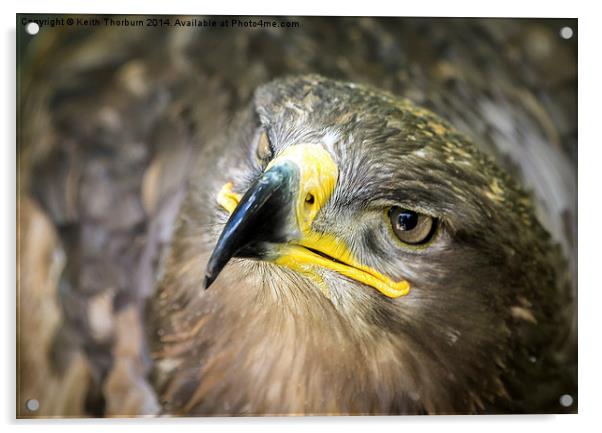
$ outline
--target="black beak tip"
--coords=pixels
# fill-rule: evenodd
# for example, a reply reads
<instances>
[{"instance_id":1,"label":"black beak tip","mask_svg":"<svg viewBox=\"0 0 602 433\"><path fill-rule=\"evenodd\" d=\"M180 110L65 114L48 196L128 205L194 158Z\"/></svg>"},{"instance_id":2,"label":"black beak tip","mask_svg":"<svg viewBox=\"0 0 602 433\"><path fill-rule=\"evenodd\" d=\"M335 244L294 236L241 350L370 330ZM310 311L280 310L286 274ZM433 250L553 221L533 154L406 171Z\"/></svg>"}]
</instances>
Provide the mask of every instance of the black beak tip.
<instances>
[{"instance_id":1,"label":"black beak tip","mask_svg":"<svg viewBox=\"0 0 602 433\"><path fill-rule=\"evenodd\" d=\"M210 287L213 282L215 278L211 277L211 276L207 274L205 275L204 284L204 289L206 290Z\"/></svg>"}]
</instances>

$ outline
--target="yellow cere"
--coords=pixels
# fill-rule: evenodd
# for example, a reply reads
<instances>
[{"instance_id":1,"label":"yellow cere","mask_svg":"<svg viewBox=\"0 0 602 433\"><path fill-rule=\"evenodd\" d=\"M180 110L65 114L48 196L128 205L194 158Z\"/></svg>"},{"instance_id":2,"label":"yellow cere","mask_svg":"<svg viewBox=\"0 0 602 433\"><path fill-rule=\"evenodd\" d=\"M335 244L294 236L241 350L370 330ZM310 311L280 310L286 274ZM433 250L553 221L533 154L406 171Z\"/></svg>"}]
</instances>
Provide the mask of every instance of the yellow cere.
<instances>
[{"instance_id":1,"label":"yellow cere","mask_svg":"<svg viewBox=\"0 0 602 433\"><path fill-rule=\"evenodd\" d=\"M331 156L322 146L315 144L302 144L287 148L267 166L266 170L285 161L292 162L299 167L300 183L296 206L296 215L300 230L304 233L310 231L313 220L321 208L327 201L335 187L338 177L338 169Z\"/></svg>"},{"instance_id":2,"label":"yellow cere","mask_svg":"<svg viewBox=\"0 0 602 433\"><path fill-rule=\"evenodd\" d=\"M375 288L388 297L394 298L407 295L410 289L409 283L404 280L396 282L371 268L363 265L358 262L344 242L329 234L317 233L312 230L311 225L316 215L330 197L335 188L338 178L338 168L330 155L322 146L315 144L302 144L289 147L280 154L267 166L266 170L285 161L293 162L299 169L299 192L296 198L295 210L298 227L301 234L300 239L281 246L278 257L274 262L279 265L287 267L310 277L315 281L323 283L322 279L315 271L315 266L330 269L345 276ZM232 183L226 183L218 195L218 203L232 214L241 196L232 192ZM326 293L326 288L321 289Z\"/></svg>"}]
</instances>

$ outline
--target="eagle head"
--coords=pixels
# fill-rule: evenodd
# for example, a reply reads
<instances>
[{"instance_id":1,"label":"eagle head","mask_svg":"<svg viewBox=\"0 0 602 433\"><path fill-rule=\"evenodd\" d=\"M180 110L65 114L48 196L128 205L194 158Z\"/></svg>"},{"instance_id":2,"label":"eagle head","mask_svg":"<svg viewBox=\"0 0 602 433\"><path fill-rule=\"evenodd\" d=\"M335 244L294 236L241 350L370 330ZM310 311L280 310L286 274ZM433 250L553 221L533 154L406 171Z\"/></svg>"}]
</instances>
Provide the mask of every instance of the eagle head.
<instances>
[{"instance_id":1,"label":"eagle head","mask_svg":"<svg viewBox=\"0 0 602 433\"><path fill-rule=\"evenodd\" d=\"M225 132L205 146L179 218L158 296L153 306L155 375L166 410L175 413L215 414L440 413L535 410L553 397L534 398L546 385L542 371L555 371L553 352L563 333L563 292L567 284L560 252L536 218L528 195L494 160L438 116L406 100L366 86L311 75L276 80L258 88L251 103L239 113Z\"/></svg>"}]
</instances>

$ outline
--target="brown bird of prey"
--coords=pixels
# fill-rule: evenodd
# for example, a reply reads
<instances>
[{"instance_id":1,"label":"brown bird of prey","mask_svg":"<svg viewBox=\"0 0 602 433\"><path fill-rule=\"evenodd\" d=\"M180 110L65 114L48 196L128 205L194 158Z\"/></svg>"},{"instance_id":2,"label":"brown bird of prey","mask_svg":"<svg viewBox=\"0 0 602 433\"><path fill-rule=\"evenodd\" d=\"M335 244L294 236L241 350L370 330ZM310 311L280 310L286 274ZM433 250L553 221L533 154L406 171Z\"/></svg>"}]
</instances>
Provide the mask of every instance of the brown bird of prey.
<instances>
[{"instance_id":1,"label":"brown bird of prey","mask_svg":"<svg viewBox=\"0 0 602 433\"><path fill-rule=\"evenodd\" d=\"M378 18L277 18L298 27L138 27L136 17L119 17L120 26L105 26L101 16L98 26L42 26L36 36L27 35L19 23L19 195L20 199L19 416L226 415L509 413L576 412L576 177L576 20L461 20ZM575 29L572 40L560 38L562 25ZM34 397L40 405L34 413L27 402ZM218 23L225 17L203 17Z\"/></svg>"},{"instance_id":2,"label":"brown bird of prey","mask_svg":"<svg viewBox=\"0 0 602 433\"><path fill-rule=\"evenodd\" d=\"M178 219L165 274L153 306L155 372L165 410L177 414L341 414L468 413L483 411L539 411L551 402L539 393L562 377L565 359L558 352L568 325L563 316L568 288L558 269L562 269L559 252L537 220L528 197L515 182L473 144L437 116L407 101L369 87L311 75L277 80L258 88L252 101L222 136L200 156L200 164Z\"/></svg>"}]
</instances>

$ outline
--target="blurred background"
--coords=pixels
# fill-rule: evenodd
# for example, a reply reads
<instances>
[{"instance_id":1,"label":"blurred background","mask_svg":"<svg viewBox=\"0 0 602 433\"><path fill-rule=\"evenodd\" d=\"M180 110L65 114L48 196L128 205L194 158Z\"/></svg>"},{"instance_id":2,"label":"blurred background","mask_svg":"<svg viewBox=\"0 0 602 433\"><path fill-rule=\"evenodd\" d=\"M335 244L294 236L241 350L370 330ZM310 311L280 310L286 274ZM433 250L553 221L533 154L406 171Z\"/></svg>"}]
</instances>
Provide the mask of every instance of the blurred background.
<instances>
[{"instance_id":1,"label":"blurred background","mask_svg":"<svg viewBox=\"0 0 602 433\"><path fill-rule=\"evenodd\" d=\"M147 376L153 361L145 339L145 307L161 274L161 263L198 149L211 137L228 127L228 120L249 101L256 86L282 75L308 73L370 84L408 98L445 118L494 157L533 194L541 221L563 247L576 285L577 183L577 19L500 19L269 17L285 27L219 27L221 20L231 22L236 17L110 17L120 25L105 25L104 17L17 15L18 290L17 295L17 410L20 417L55 416L71 417L156 415L161 409ZM27 34L25 22L42 21L38 34ZM56 19L66 23L71 17L75 25L43 25L44 20ZM77 18L97 19L99 25L77 24ZM265 17L240 17L242 21L257 21ZM216 27L197 25L203 21L217 23ZM174 25L177 18L191 26Z\"/></svg>"}]
</instances>

